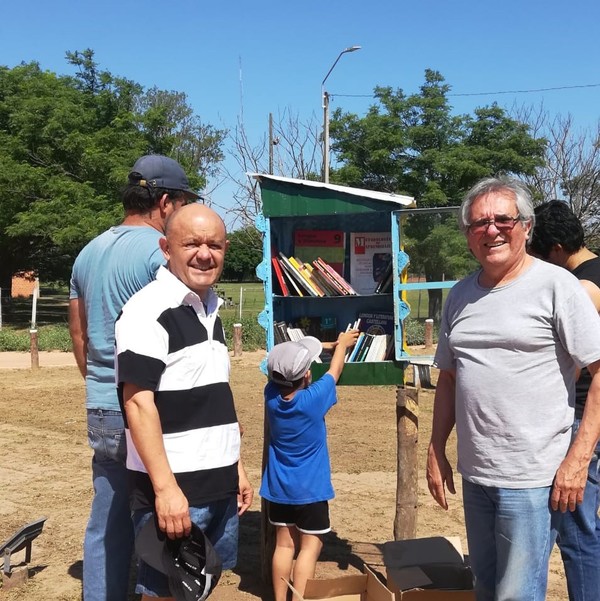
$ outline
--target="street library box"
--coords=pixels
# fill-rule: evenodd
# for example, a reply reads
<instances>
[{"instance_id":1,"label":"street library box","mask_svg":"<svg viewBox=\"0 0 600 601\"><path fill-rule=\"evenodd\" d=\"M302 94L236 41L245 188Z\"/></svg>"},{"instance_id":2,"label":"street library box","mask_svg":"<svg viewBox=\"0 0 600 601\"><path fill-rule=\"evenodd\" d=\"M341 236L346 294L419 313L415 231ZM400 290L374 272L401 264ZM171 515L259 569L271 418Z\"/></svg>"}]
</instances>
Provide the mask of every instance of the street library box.
<instances>
[{"instance_id":1,"label":"street library box","mask_svg":"<svg viewBox=\"0 0 600 601\"><path fill-rule=\"evenodd\" d=\"M401 275L408 264L408 258L401 248L401 220L403 210L415 205L413 198L400 195L263 174L252 174L260 183L262 210L256 221L257 228L263 235L263 258L257 269L257 275L264 283L265 307L258 317L259 324L265 328L267 352L285 337L284 329L301 327L302 322L322 328L322 320L335 325L337 332L327 334L327 340L336 339L337 335L365 314L389 316L389 326L374 345L370 344L356 361L346 363L338 385L400 385L404 383L404 370L408 356L403 344L404 320L411 310L400 292ZM323 356L322 362L312 365L313 378L317 379L329 369L328 358ZM352 279L360 286L361 294L354 289Z\"/></svg>"}]
</instances>

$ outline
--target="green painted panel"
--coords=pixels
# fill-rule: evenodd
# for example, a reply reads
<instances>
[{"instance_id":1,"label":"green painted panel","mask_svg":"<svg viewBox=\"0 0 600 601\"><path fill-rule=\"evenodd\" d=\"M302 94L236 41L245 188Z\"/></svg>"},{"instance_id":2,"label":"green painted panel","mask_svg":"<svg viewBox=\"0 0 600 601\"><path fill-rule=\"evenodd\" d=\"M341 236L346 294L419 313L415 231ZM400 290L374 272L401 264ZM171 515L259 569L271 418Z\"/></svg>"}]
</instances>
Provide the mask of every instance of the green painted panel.
<instances>
[{"instance_id":1,"label":"green painted panel","mask_svg":"<svg viewBox=\"0 0 600 601\"><path fill-rule=\"evenodd\" d=\"M384 362L346 363L344 369L338 382L338 385L349 385L353 386L370 385L402 385L404 382L404 363L391 361ZM329 364L321 363L313 363L311 369L313 381L315 381L323 375L329 368Z\"/></svg>"},{"instance_id":2,"label":"green painted panel","mask_svg":"<svg viewBox=\"0 0 600 601\"><path fill-rule=\"evenodd\" d=\"M263 214L267 217L307 216L318 215L353 214L380 211L392 211L400 208L392 203L325 189L264 179L261 183L261 195L263 206Z\"/></svg>"}]
</instances>

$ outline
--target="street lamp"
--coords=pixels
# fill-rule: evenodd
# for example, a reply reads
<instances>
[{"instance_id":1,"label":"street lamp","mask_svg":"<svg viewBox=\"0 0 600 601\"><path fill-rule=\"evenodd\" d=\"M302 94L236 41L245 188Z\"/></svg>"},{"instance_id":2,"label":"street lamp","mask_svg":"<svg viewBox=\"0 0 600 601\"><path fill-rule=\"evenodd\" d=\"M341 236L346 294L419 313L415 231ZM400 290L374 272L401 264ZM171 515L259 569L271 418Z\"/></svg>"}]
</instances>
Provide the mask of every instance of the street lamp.
<instances>
[{"instance_id":1,"label":"street lamp","mask_svg":"<svg viewBox=\"0 0 600 601\"><path fill-rule=\"evenodd\" d=\"M341 51L326 75L322 82L321 88L322 96L322 106L324 114L323 129L323 182L328 184L329 180L329 95L324 86L326 81L343 54L353 52L362 48L358 45L354 45Z\"/></svg>"}]
</instances>

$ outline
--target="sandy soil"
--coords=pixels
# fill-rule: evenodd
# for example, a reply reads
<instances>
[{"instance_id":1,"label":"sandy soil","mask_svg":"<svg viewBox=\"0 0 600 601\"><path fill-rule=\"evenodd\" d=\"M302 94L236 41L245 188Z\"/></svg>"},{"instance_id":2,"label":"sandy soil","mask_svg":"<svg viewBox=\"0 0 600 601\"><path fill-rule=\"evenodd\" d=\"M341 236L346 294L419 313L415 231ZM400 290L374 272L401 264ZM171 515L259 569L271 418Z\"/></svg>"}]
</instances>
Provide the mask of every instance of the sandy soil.
<instances>
[{"instance_id":1,"label":"sandy soil","mask_svg":"<svg viewBox=\"0 0 600 601\"><path fill-rule=\"evenodd\" d=\"M34 541L29 582L9 591L0 589L0 598L10 601L37 601L43 599L73 601L81 599L81 572L82 538L91 500L90 455L86 440L83 383L69 356L49 353L57 357L40 357L40 370L14 368L30 366L29 355L23 354L18 358L0 353L0 366L9 366L0 372L0 541L6 540L20 527L43 516L47 518L42 534ZM336 498L330 505L334 531L327 537L317 572L318 577L358 572L364 562L381 566L380 544L393 538L396 486L396 390L389 387L340 387L338 404L328 415L329 440ZM258 351L232 359L232 381L239 417L245 428L243 455L252 483L258 488L263 444L263 412L261 392L264 384L258 365L264 354ZM261 582L260 537L260 501L258 497L241 522L240 559L237 570L225 573L211 598L217 601L270 599L270 591ZM419 396L419 454L420 458L418 536L459 535L466 549L460 490L446 512L437 506L428 493L423 471L425 449L429 436L433 394L424 389ZM567 598L560 558L554 551L551 567L548 601L562 601ZM13 564L24 561L24 551L13 558ZM70 366L50 367L63 360Z\"/></svg>"}]
</instances>

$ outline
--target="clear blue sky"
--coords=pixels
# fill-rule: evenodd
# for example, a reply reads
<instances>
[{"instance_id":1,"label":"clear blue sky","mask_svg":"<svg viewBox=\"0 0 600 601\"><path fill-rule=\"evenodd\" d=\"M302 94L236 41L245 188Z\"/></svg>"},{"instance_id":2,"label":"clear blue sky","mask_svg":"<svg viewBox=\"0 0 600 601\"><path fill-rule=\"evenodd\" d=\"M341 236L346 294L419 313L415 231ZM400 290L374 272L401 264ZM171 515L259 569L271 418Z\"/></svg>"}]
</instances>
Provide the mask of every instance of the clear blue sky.
<instances>
[{"instance_id":1,"label":"clear blue sky","mask_svg":"<svg viewBox=\"0 0 600 601\"><path fill-rule=\"evenodd\" d=\"M199 0L101 0L93 2L86 0L3 0L0 21L0 63L10 67L36 59L43 68L62 74L73 72L64 59L65 52L92 48L101 68L151 87L184 92L201 120L219 127L233 128L242 110L246 128L256 143L267 130L269 111L276 115L288 108L302 119L321 118L320 84L342 48L361 44L362 50L343 56L328 79L327 89L333 97L331 106L362 115L372 101L367 97L352 98L345 95L370 95L376 85L388 85L410 93L419 89L426 67L441 71L455 94L462 94L600 84L598 41L600 0L505 0L501 2L466 0L398 0L342 1L306 0L291 2L270 0L207 2ZM543 103L549 113L572 114L579 127L595 127L600 116L600 86L533 93L450 97L456 112L463 113L495 101L504 106ZM227 206L231 190L225 185L212 195L216 202Z\"/></svg>"}]
</instances>

